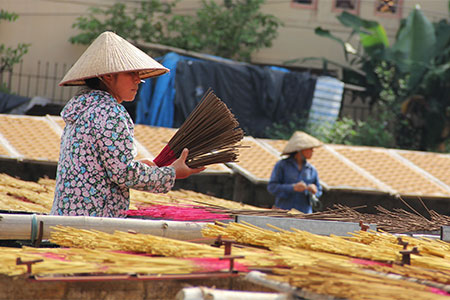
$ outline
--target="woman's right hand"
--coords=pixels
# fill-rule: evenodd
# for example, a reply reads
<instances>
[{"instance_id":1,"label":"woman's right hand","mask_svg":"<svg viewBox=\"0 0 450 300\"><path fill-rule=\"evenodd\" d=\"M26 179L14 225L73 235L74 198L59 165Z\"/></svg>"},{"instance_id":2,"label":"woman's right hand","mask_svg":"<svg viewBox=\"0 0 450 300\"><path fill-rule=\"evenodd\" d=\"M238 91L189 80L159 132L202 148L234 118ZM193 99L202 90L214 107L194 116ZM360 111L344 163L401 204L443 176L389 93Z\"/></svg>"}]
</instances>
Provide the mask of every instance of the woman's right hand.
<instances>
[{"instance_id":1,"label":"woman's right hand","mask_svg":"<svg viewBox=\"0 0 450 300\"><path fill-rule=\"evenodd\" d=\"M206 169L205 167L197 168L194 169L187 166L185 161L186 161L189 152L187 148L186 148L184 149L183 149L182 153L178 159L173 162L173 163L169 166L174 167L176 174L176 179L181 179L189 177L190 175L198 173Z\"/></svg>"},{"instance_id":2,"label":"woman's right hand","mask_svg":"<svg viewBox=\"0 0 450 300\"><path fill-rule=\"evenodd\" d=\"M307 185L302 181L295 183L293 186L294 191L298 192L302 192L306 190L307 189Z\"/></svg>"}]
</instances>

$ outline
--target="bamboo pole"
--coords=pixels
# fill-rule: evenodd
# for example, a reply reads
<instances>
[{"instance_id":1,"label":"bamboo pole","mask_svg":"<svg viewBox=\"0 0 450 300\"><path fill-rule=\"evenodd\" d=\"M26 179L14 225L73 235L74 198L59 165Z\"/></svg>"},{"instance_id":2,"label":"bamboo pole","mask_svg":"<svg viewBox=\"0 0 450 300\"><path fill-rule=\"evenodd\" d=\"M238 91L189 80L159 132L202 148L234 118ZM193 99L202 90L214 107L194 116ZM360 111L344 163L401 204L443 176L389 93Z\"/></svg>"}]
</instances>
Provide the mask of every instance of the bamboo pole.
<instances>
[{"instance_id":1,"label":"bamboo pole","mask_svg":"<svg viewBox=\"0 0 450 300\"><path fill-rule=\"evenodd\" d=\"M130 231L181 240L205 240L202 236L201 229L209 223L184 222L159 220L149 220L131 219L78 216L66 216L14 214L0 214L0 240L36 240L40 222L43 221L43 239L50 239L51 228L58 225L67 226L81 229L96 230L108 233L114 233L116 230L125 232Z\"/></svg>"}]
</instances>

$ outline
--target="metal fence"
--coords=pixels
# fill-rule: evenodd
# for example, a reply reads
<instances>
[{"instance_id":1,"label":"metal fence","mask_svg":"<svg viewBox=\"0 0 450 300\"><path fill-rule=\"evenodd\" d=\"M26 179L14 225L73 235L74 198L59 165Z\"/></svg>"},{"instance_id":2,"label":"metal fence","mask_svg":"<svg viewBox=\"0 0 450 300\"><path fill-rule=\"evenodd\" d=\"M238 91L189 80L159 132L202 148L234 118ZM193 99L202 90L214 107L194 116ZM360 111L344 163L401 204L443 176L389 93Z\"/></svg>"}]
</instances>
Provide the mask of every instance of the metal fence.
<instances>
[{"instance_id":1,"label":"metal fence","mask_svg":"<svg viewBox=\"0 0 450 300\"><path fill-rule=\"evenodd\" d=\"M338 117L346 117L355 120L366 121L371 113L371 109L368 103L363 101L361 98L355 97L353 90L348 89L344 89L344 93L343 93L340 112Z\"/></svg>"},{"instance_id":2,"label":"metal fence","mask_svg":"<svg viewBox=\"0 0 450 300\"><path fill-rule=\"evenodd\" d=\"M53 103L58 104L65 104L68 100L76 91L79 87L60 87L58 84L68 70L70 66L65 64L51 63L38 61L35 70L26 72L23 71L23 61L14 67L12 71L7 71L0 74L0 84L11 93L17 95L32 98L36 96L48 99Z\"/></svg>"},{"instance_id":3,"label":"metal fence","mask_svg":"<svg viewBox=\"0 0 450 300\"><path fill-rule=\"evenodd\" d=\"M57 85L71 66L65 64L53 63L38 61L35 71L27 72L23 72L23 62L16 65L12 72L6 72L0 73L0 84L7 88L10 93L17 95L31 98L37 96L49 99L51 103L63 105L75 94L79 87L61 87ZM368 105L359 100L353 101L352 90L345 90L343 97L340 115L356 120L366 120L370 113L370 109Z\"/></svg>"}]
</instances>

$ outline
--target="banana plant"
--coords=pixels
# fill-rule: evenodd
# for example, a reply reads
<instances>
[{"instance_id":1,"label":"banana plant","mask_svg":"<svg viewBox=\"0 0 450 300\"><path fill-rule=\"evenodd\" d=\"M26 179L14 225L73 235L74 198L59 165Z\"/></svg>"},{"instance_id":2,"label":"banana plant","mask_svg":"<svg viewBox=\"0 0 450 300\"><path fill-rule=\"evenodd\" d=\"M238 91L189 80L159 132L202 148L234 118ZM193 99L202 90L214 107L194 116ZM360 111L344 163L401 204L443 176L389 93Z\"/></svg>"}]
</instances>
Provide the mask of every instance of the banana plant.
<instances>
[{"instance_id":1,"label":"banana plant","mask_svg":"<svg viewBox=\"0 0 450 300\"><path fill-rule=\"evenodd\" d=\"M386 102L388 106L402 122L398 122L397 127L410 126L410 131L420 134L419 140L412 133L412 137L419 141L410 141L398 146L422 150L437 149L443 150L442 144L450 135L450 26L445 18L434 25L424 16L419 7L415 7L406 19L402 20L394 42L390 44L385 30L382 25L375 21L366 20L350 13L344 12L337 17L341 24L352 29L348 38L343 40L325 29L319 27L314 30L317 35L331 39L339 43L344 52L346 65L341 65L343 72L343 82L364 86L367 90L361 95L363 99L368 98L371 104ZM351 41L357 35L359 42L357 46L351 45ZM309 59L319 59L327 63L335 63L324 58L305 58ZM401 128L397 134L403 134L405 128Z\"/></svg>"},{"instance_id":2,"label":"banana plant","mask_svg":"<svg viewBox=\"0 0 450 300\"><path fill-rule=\"evenodd\" d=\"M442 20L434 24L429 21L417 6L402 23L397 33L396 42L387 52L387 58L391 63L395 63L396 68L407 80L406 92L403 98L398 99L401 103L401 113L408 120L408 124L416 129L420 134L418 150L431 150L446 151L444 144L450 137L450 26L447 20Z\"/></svg>"}]
</instances>

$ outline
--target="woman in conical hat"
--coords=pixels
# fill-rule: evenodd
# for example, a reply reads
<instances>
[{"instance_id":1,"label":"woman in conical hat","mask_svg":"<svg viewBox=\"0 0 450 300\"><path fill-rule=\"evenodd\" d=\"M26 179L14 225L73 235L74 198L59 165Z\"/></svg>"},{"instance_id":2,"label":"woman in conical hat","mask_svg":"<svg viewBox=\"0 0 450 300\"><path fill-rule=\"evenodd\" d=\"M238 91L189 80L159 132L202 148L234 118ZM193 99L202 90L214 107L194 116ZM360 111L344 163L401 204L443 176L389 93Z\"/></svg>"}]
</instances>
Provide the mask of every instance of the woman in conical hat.
<instances>
[{"instance_id":1,"label":"woman in conical hat","mask_svg":"<svg viewBox=\"0 0 450 300\"><path fill-rule=\"evenodd\" d=\"M170 71L121 37L111 32L104 32L89 46L60 82L60 86L85 85L85 89L71 99L63 109L61 115L66 124L61 138L60 155L57 172L55 195L52 211L54 215L74 215L112 217L123 217L129 206L129 188L158 193L168 192L173 186L176 178L185 178L204 169L191 169L184 163L189 151L185 149L179 159L169 166L158 168L150 160L136 161L133 139L134 123L121 103L125 101L133 101L142 79L158 76Z\"/></svg>"},{"instance_id":2,"label":"woman in conical hat","mask_svg":"<svg viewBox=\"0 0 450 300\"><path fill-rule=\"evenodd\" d=\"M312 213L312 199L316 199L320 197L322 193L322 188L320 184L317 169L307 161L312 157L314 148L322 146L324 144L317 139L301 131L296 131L292 136L283 150L282 155L288 155L288 157L277 162L273 169L269 183L267 188L270 193L275 196L275 207L288 210L294 208L304 213Z\"/></svg>"}]
</instances>

